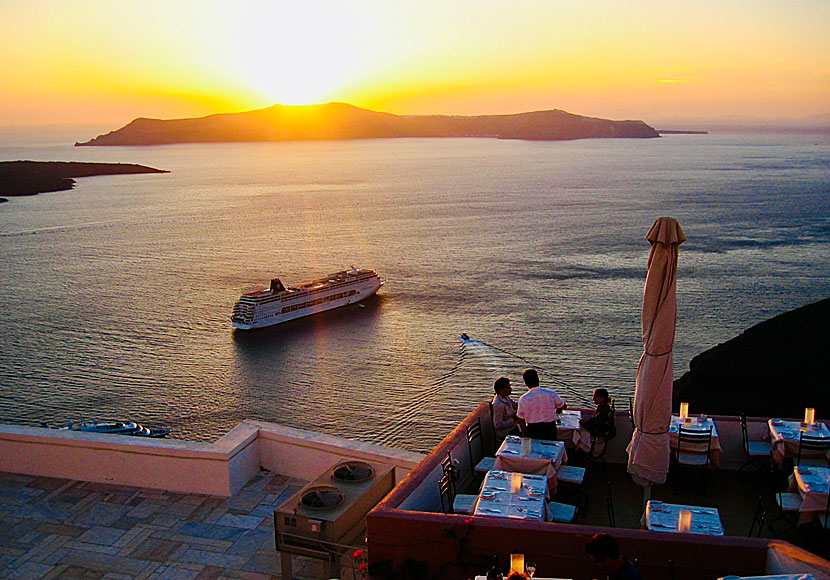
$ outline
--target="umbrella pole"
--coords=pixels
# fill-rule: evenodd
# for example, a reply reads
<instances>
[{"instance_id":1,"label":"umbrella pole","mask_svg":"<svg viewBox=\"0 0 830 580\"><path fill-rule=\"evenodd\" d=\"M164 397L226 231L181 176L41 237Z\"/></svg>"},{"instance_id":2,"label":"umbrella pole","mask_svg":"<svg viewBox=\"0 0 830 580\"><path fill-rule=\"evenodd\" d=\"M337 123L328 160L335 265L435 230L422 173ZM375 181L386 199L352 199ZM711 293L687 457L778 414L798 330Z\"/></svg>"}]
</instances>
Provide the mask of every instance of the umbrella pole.
<instances>
[{"instance_id":1,"label":"umbrella pole","mask_svg":"<svg viewBox=\"0 0 830 580\"><path fill-rule=\"evenodd\" d=\"M651 490L652 486L653 485L649 484L643 487L643 505L645 508L645 506L650 499L651 495Z\"/></svg>"}]
</instances>

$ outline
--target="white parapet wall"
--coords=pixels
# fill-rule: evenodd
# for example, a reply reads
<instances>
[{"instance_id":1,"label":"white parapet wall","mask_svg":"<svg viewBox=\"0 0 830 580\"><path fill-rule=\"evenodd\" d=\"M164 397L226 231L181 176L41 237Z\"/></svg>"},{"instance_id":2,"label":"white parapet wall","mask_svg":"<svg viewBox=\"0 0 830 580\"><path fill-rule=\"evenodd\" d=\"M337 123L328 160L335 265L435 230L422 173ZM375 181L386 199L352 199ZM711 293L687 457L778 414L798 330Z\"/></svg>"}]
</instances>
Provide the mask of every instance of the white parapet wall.
<instances>
[{"instance_id":1,"label":"white parapet wall","mask_svg":"<svg viewBox=\"0 0 830 580\"><path fill-rule=\"evenodd\" d=\"M341 460L352 459L377 461L396 466L396 481L400 479L414 467L423 455L253 420L245 420L212 444L171 439L154 439L90 433L0 424L0 471L82 481L88 481L189 493L230 496L243 487L261 468L303 479L310 480Z\"/></svg>"}]
</instances>

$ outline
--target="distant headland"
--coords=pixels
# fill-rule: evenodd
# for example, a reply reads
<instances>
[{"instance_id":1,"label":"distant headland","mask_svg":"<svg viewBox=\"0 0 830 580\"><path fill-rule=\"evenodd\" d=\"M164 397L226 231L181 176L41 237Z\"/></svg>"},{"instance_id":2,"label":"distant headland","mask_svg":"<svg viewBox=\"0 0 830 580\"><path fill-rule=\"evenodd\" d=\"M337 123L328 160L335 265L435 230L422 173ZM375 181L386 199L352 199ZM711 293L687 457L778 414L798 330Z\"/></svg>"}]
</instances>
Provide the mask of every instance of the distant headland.
<instances>
[{"instance_id":1,"label":"distant headland","mask_svg":"<svg viewBox=\"0 0 830 580\"><path fill-rule=\"evenodd\" d=\"M238 113L218 114L205 117L167 120L139 118L119 129L82 143L78 142L75 146L131 146L188 143L253 142L300 140L332 140L382 138L428 138L459 137L537 140L568 140L588 138L658 138L658 132L641 120L616 121L576 115L559 110L552 110L503 115L468 116L412 115L403 116L369 110L342 103L328 103L319 105L301 106L276 105L262 109Z\"/></svg>"},{"instance_id":2,"label":"distant headland","mask_svg":"<svg viewBox=\"0 0 830 580\"><path fill-rule=\"evenodd\" d=\"M74 178L103 175L166 173L170 172L136 164L73 162L11 161L0 161L0 195L15 196L26 196L40 193L69 190L73 188L75 184Z\"/></svg>"}]
</instances>

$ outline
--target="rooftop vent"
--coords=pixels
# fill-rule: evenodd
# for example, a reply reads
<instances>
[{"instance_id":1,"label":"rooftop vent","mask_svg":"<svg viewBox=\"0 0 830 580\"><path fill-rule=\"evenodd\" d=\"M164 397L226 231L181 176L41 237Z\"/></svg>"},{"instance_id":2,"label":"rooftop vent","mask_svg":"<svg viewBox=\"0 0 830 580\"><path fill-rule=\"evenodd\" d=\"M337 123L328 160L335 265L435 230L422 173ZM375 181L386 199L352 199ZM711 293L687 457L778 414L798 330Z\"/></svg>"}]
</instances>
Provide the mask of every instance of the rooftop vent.
<instances>
[{"instance_id":1,"label":"rooftop vent","mask_svg":"<svg viewBox=\"0 0 830 580\"><path fill-rule=\"evenodd\" d=\"M318 486L307 490L303 495L300 502L304 507L315 510L329 510L338 506L344 501L344 494L337 488L330 486Z\"/></svg>"},{"instance_id":2,"label":"rooftop vent","mask_svg":"<svg viewBox=\"0 0 830 580\"><path fill-rule=\"evenodd\" d=\"M339 465L333 471L332 478L338 482L351 483L357 483L369 480L374 476L374 468L368 463L360 461L351 461Z\"/></svg>"}]
</instances>

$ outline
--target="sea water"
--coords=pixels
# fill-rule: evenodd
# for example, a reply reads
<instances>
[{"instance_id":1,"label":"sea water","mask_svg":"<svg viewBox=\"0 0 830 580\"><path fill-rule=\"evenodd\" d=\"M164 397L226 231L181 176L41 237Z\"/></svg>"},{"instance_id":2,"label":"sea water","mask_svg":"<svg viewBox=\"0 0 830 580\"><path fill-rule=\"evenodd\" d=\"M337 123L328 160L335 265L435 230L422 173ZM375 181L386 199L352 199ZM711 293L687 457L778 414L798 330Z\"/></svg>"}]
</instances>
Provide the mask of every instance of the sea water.
<instances>
[{"instance_id":1,"label":"sea water","mask_svg":"<svg viewBox=\"0 0 830 580\"><path fill-rule=\"evenodd\" d=\"M25 425L89 418L132 418L152 427L170 426L178 439L213 440L247 417L418 451L428 450L478 404L492 397L492 380L506 374L521 395L520 371L531 365L573 405L589 405L591 389L603 385L622 403L632 394L641 345L640 311L649 247L645 234L657 216L675 216L689 239L680 247L675 378L687 370L691 357L770 317L830 295L830 145L826 136L710 134L668 136L660 139L535 142L483 139L420 139L77 148L63 144L2 142L0 159L136 162L171 171L167 174L80 178L74 190L13 199L0 206L0 421ZM243 289L279 276L288 286L352 266L376 269L387 281L376 300L256 332L233 332L229 316ZM476 343L459 340L466 332Z\"/></svg>"}]
</instances>

